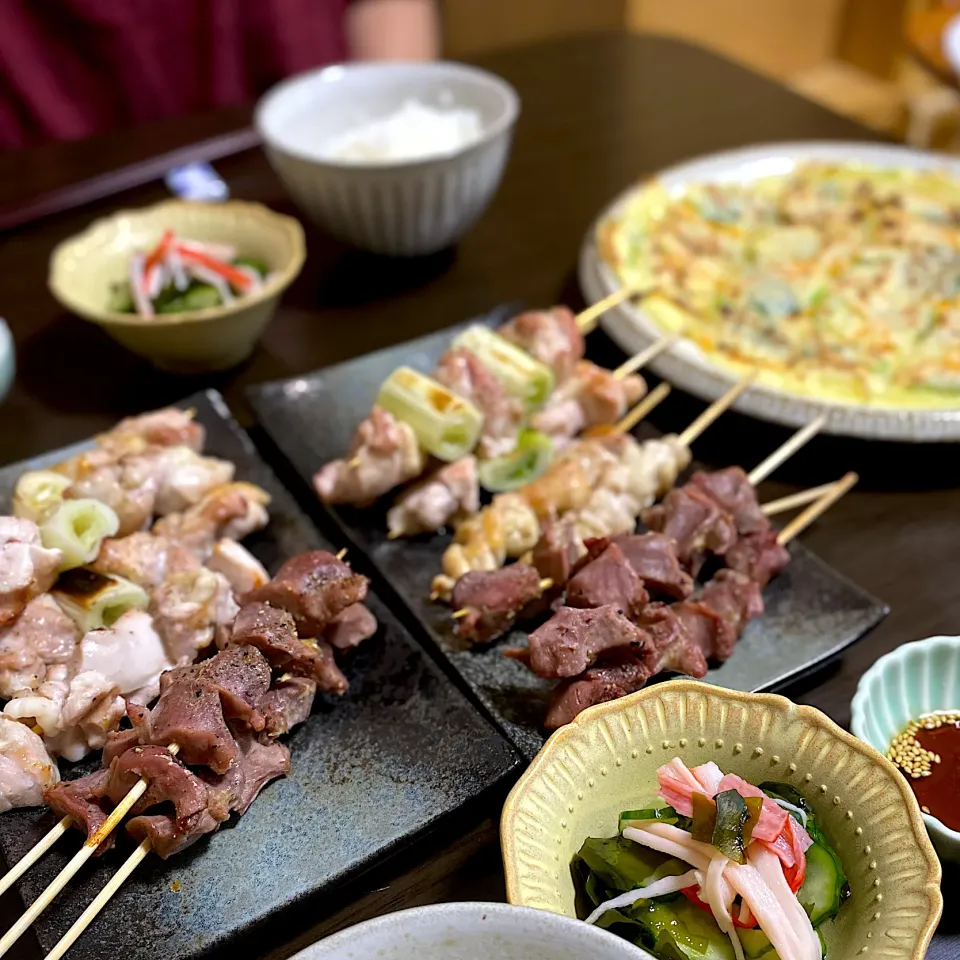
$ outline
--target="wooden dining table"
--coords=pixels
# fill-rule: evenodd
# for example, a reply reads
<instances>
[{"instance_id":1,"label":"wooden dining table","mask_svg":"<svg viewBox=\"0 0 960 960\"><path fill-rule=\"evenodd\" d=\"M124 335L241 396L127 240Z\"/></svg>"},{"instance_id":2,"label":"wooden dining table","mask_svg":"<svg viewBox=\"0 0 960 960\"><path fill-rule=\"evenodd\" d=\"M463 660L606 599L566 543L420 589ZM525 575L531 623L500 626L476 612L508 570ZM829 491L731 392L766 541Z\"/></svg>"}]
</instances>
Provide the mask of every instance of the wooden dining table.
<instances>
[{"instance_id":1,"label":"wooden dining table","mask_svg":"<svg viewBox=\"0 0 960 960\"><path fill-rule=\"evenodd\" d=\"M513 151L503 183L488 211L456 248L418 260L392 260L348 250L305 222L309 251L305 269L289 291L251 360L226 374L188 379L161 374L113 343L99 329L60 309L45 286L53 246L112 210L149 204L167 195L157 171L191 156L213 157L233 196L297 213L249 132L251 110L246 107L0 157L0 219L29 221L0 232L0 313L6 316L16 341L18 371L13 390L0 408L0 464L10 463L92 435L121 417L177 400L201 387L217 387L256 442L275 458L253 420L243 392L253 383L302 373L463 321L506 301L582 303L574 270L583 236L602 207L633 182L695 155L766 141L818 139L870 140L875 134L714 53L673 39L592 33L501 52L478 61L515 85L523 101ZM879 656L912 639L960 632L960 456L957 444L900 445L820 436L764 485L761 500L859 471L861 483L803 536L805 544L838 570L888 603L892 612L878 628L838 659L781 691L798 702L815 705L846 727L858 679ZM245 955L282 958L321 936L386 911L439 901L505 898L498 840L499 799L426 837L410 851L356 879L333 898L304 910L296 923L265 929L243 951ZM731 414L702 438L697 454L711 466L754 462L788 434L781 427ZM957 867L944 864L945 912L928 958L938 960L960 957L960 915L951 909L960 886ZM677 390L650 418L663 431L686 424L704 403ZM601 333L592 336L591 356L614 363L623 353ZM11 893L0 904L5 920L22 908ZM24 939L18 956L34 955Z\"/></svg>"}]
</instances>

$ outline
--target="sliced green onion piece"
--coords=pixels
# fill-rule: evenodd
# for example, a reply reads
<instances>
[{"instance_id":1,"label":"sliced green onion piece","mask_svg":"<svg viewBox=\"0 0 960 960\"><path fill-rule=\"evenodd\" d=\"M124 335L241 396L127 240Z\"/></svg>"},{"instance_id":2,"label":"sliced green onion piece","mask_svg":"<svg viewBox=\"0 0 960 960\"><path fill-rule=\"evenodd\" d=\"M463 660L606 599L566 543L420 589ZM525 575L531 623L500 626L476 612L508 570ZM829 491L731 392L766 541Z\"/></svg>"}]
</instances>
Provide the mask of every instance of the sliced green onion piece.
<instances>
[{"instance_id":1,"label":"sliced green onion piece","mask_svg":"<svg viewBox=\"0 0 960 960\"><path fill-rule=\"evenodd\" d=\"M517 446L509 454L481 461L478 467L478 473L481 485L487 490L495 493L513 490L539 477L551 462L554 454L554 443L552 438L542 432L530 429L523 429L518 433Z\"/></svg>"},{"instance_id":2,"label":"sliced green onion piece","mask_svg":"<svg viewBox=\"0 0 960 960\"><path fill-rule=\"evenodd\" d=\"M680 818L673 806L665 806L660 808L648 808L625 811L620 814L618 829L621 832L628 827L638 823L656 821L674 824Z\"/></svg>"},{"instance_id":3,"label":"sliced green onion piece","mask_svg":"<svg viewBox=\"0 0 960 960\"><path fill-rule=\"evenodd\" d=\"M453 347L469 349L498 380L509 394L522 400L528 412L540 409L548 400L555 388L555 378L551 369L503 337L486 327L480 324L471 326L453 341Z\"/></svg>"},{"instance_id":4,"label":"sliced green onion piece","mask_svg":"<svg viewBox=\"0 0 960 960\"><path fill-rule=\"evenodd\" d=\"M12 500L13 512L16 517L28 519L40 524L61 502L63 491L72 484L70 478L50 470L37 470L23 473L16 484Z\"/></svg>"},{"instance_id":5,"label":"sliced green onion piece","mask_svg":"<svg viewBox=\"0 0 960 960\"><path fill-rule=\"evenodd\" d=\"M692 816L691 833L694 838L702 842L712 843L717 819L717 807L713 800L703 793L696 792L692 793Z\"/></svg>"},{"instance_id":6,"label":"sliced green onion piece","mask_svg":"<svg viewBox=\"0 0 960 960\"><path fill-rule=\"evenodd\" d=\"M479 409L467 400L453 393L437 381L406 366L396 369L380 388L377 404L411 427L422 447L440 460L451 462L471 452L476 445L483 425L483 416Z\"/></svg>"},{"instance_id":7,"label":"sliced green onion piece","mask_svg":"<svg viewBox=\"0 0 960 960\"><path fill-rule=\"evenodd\" d=\"M712 842L715 847L732 860L741 864L746 863L743 829L749 818L749 812L743 797L735 790L729 790L715 796L716 810L716 823L713 833Z\"/></svg>"},{"instance_id":8,"label":"sliced green onion piece","mask_svg":"<svg viewBox=\"0 0 960 960\"><path fill-rule=\"evenodd\" d=\"M41 540L46 548L60 550L62 554L61 569L70 569L93 561L98 556L102 539L115 535L120 527L117 515L109 506L92 499L63 500L56 509L40 526Z\"/></svg>"},{"instance_id":9,"label":"sliced green onion piece","mask_svg":"<svg viewBox=\"0 0 960 960\"><path fill-rule=\"evenodd\" d=\"M130 609L146 609L149 601L146 591L140 586L120 577L100 574L90 570L78 568L62 573L51 593L65 613L73 619L82 633L113 626L120 617Z\"/></svg>"}]
</instances>

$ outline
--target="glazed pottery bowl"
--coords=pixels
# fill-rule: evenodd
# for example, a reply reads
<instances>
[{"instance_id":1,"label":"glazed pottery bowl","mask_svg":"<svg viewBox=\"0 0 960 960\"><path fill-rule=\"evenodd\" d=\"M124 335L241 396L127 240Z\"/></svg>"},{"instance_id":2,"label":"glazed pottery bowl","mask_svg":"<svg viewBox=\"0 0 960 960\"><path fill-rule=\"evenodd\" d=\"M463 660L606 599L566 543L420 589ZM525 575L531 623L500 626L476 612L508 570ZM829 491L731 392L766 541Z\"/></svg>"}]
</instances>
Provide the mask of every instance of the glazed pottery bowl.
<instances>
[{"instance_id":1,"label":"glazed pottery bowl","mask_svg":"<svg viewBox=\"0 0 960 960\"><path fill-rule=\"evenodd\" d=\"M929 841L913 794L890 762L816 710L774 695L741 693L686 679L657 684L636 694L589 709L552 736L510 794L502 815L501 836L509 902L576 916L570 862L586 838L615 836L619 812L649 806L655 797L657 768L675 756L691 767L712 760L722 769L756 783L771 780L788 782L808 800L842 863L853 893L834 922L823 926L830 960L853 960L864 954L889 960L922 960L942 909L939 862Z\"/></svg>"},{"instance_id":2,"label":"glazed pottery bowl","mask_svg":"<svg viewBox=\"0 0 960 960\"><path fill-rule=\"evenodd\" d=\"M453 62L385 62L330 66L283 81L257 104L256 121L269 161L293 199L314 222L349 244L380 254L407 256L430 254L453 244L478 220L497 190L510 152L513 130L519 111L519 95L505 80L477 68ZM411 100L440 109L452 107L469 108L481 116L481 138L450 153L401 162L365 163L324 157L321 145L347 131L388 116Z\"/></svg>"},{"instance_id":3,"label":"glazed pottery bowl","mask_svg":"<svg viewBox=\"0 0 960 960\"><path fill-rule=\"evenodd\" d=\"M97 221L80 234L60 243L52 253L48 282L51 292L65 308L101 327L115 340L161 369L179 373L203 373L231 368L249 356L273 315L283 291L299 273L306 253L302 228L295 219L278 214L259 204L237 201L214 204L171 200L138 210L124 210ZM167 228L186 239L231 244L243 255L264 261L271 272L260 291L225 305L145 319L133 314L116 312L108 308L112 285L126 279L131 255L153 247Z\"/></svg>"},{"instance_id":4,"label":"glazed pottery bowl","mask_svg":"<svg viewBox=\"0 0 960 960\"><path fill-rule=\"evenodd\" d=\"M911 720L927 713L960 710L960 637L938 636L904 645L878 660L861 678L852 705L852 729L855 735L885 755L894 738L905 729ZM921 813L937 852L945 859L960 862L960 832L950 829L934 816Z\"/></svg>"},{"instance_id":5,"label":"glazed pottery bowl","mask_svg":"<svg viewBox=\"0 0 960 960\"><path fill-rule=\"evenodd\" d=\"M454 903L409 909L359 924L311 946L296 955L295 960L409 960L516 960L652 960L648 953L605 931L548 912L492 903Z\"/></svg>"},{"instance_id":6,"label":"glazed pottery bowl","mask_svg":"<svg viewBox=\"0 0 960 960\"><path fill-rule=\"evenodd\" d=\"M0 318L0 403L5 398L13 381L15 372L15 347L9 328L4 320Z\"/></svg>"}]
</instances>

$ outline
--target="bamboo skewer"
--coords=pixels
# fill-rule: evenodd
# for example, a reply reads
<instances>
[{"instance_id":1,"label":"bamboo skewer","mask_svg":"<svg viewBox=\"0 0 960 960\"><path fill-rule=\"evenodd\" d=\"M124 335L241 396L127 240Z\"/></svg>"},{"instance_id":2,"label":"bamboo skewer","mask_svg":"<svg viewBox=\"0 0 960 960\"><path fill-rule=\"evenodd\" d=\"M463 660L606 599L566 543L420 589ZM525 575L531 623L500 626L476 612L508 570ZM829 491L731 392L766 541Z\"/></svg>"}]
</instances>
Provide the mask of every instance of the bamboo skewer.
<instances>
[{"instance_id":1,"label":"bamboo skewer","mask_svg":"<svg viewBox=\"0 0 960 960\"><path fill-rule=\"evenodd\" d=\"M673 347L679 340L675 337L668 337L656 341L645 349L635 354L612 371L613 378L619 380L641 369L661 354Z\"/></svg>"},{"instance_id":2,"label":"bamboo skewer","mask_svg":"<svg viewBox=\"0 0 960 960\"><path fill-rule=\"evenodd\" d=\"M616 433L624 433L628 432L649 414L657 406L665 399L672 389L670 384L665 382L660 384L649 393L619 421L614 425L611 432Z\"/></svg>"},{"instance_id":3,"label":"bamboo skewer","mask_svg":"<svg viewBox=\"0 0 960 960\"><path fill-rule=\"evenodd\" d=\"M645 288L628 285L610 294L578 314L575 318L579 330L584 334L591 332L600 316L608 310L633 297L642 297L650 291Z\"/></svg>"},{"instance_id":4,"label":"bamboo skewer","mask_svg":"<svg viewBox=\"0 0 960 960\"><path fill-rule=\"evenodd\" d=\"M858 481L859 477L855 472L848 472L841 480L832 485L832 489L811 505L780 531L776 541L781 545L785 545L798 535L817 519L838 500L846 494Z\"/></svg>"},{"instance_id":5,"label":"bamboo skewer","mask_svg":"<svg viewBox=\"0 0 960 960\"><path fill-rule=\"evenodd\" d=\"M750 483L755 486L765 479L817 434L826 422L826 416L820 415L796 433L779 448L762 461L759 465L752 470L748 476Z\"/></svg>"},{"instance_id":6,"label":"bamboo skewer","mask_svg":"<svg viewBox=\"0 0 960 960\"><path fill-rule=\"evenodd\" d=\"M688 446L697 438L724 412L732 406L741 394L745 392L754 381L756 374L752 371L743 378L723 395L715 401L691 424L679 435L678 439L681 444Z\"/></svg>"},{"instance_id":7,"label":"bamboo skewer","mask_svg":"<svg viewBox=\"0 0 960 960\"><path fill-rule=\"evenodd\" d=\"M152 850L151 840L146 837L120 867L91 903L47 955L45 960L57 960L71 947L140 863Z\"/></svg>"},{"instance_id":8,"label":"bamboo skewer","mask_svg":"<svg viewBox=\"0 0 960 960\"><path fill-rule=\"evenodd\" d=\"M824 494L832 490L836 485L837 481L800 491L766 503L760 507L765 516L774 515L804 506L818 499Z\"/></svg>"},{"instance_id":9,"label":"bamboo skewer","mask_svg":"<svg viewBox=\"0 0 960 960\"><path fill-rule=\"evenodd\" d=\"M72 819L68 816L64 816L45 836L0 879L0 895L5 892L56 843L58 839L68 832L72 824Z\"/></svg>"},{"instance_id":10,"label":"bamboo skewer","mask_svg":"<svg viewBox=\"0 0 960 960\"><path fill-rule=\"evenodd\" d=\"M109 815L102 825L86 840L81 848L33 903L0 940L0 958L4 955L50 904L95 852L104 839L108 836L141 797L149 786L148 780L141 777ZM179 749L178 744L171 744L168 748L171 754L176 755ZM46 843L46 837L41 843Z\"/></svg>"}]
</instances>

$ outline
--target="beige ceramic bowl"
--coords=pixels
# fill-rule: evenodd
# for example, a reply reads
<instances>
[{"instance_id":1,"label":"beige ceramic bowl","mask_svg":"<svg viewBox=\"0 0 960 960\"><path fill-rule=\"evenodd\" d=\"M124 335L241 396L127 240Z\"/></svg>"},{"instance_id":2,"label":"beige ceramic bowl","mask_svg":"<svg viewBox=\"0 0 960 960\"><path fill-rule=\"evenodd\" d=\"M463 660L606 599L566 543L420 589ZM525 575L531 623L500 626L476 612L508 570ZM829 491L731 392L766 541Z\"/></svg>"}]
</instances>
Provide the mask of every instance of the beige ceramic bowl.
<instances>
[{"instance_id":1,"label":"beige ceramic bowl","mask_svg":"<svg viewBox=\"0 0 960 960\"><path fill-rule=\"evenodd\" d=\"M203 373L230 368L248 357L273 314L282 292L299 273L306 253L302 228L295 219L278 214L259 204L239 201L214 204L169 200L143 209L122 211L97 221L80 234L59 244L52 254L48 280L51 292L64 307L103 328L115 340L161 369L181 373ZM152 248L167 228L184 238L232 244L241 254L265 261L272 274L260 292L225 306L160 316L149 320L107 309L112 285L126 279L130 255Z\"/></svg>"},{"instance_id":2,"label":"beige ceramic bowl","mask_svg":"<svg viewBox=\"0 0 960 960\"><path fill-rule=\"evenodd\" d=\"M502 815L501 834L509 902L575 916L570 862L585 838L614 836L620 810L648 807L655 796L657 767L677 755L690 767L710 760L754 783L772 779L789 783L810 802L844 866L853 893L834 922L823 926L830 960L922 960L942 909L939 862L929 841L913 794L890 762L817 711L774 695L739 693L693 681L679 680L659 684L623 699L591 708L553 735L510 794Z\"/></svg>"}]
</instances>

